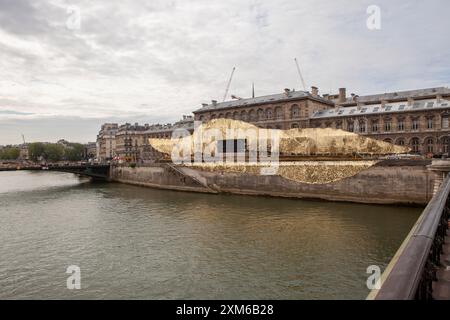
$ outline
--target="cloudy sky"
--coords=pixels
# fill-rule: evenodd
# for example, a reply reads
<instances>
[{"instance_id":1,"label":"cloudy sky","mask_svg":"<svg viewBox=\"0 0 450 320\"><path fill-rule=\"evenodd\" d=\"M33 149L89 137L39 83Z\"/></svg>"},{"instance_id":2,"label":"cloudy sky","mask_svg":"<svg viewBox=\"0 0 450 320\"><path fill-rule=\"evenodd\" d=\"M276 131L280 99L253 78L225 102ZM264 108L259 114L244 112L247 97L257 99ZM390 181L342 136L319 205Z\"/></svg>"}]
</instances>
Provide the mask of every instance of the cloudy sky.
<instances>
[{"instance_id":1,"label":"cloudy sky","mask_svg":"<svg viewBox=\"0 0 450 320\"><path fill-rule=\"evenodd\" d=\"M222 100L232 68L237 67L229 92L245 98L251 96L251 83L255 82L256 95L281 92L284 87L302 89L293 59L298 58L307 86L317 85L321 93L335 92L341 85L361 95L388 91L450 85L449 0L414 1L300 0L176 0L93 1L48 0L44 1L0 0L0 144L19 143L23 132L27 141L55 141L61 138L81 142L94 141L101 123L109 121L119 122L162 123L172 122L212 99ZM381 29L369 29L367 8L373 4L380 8Z\"/></svg>"}]
</instances>

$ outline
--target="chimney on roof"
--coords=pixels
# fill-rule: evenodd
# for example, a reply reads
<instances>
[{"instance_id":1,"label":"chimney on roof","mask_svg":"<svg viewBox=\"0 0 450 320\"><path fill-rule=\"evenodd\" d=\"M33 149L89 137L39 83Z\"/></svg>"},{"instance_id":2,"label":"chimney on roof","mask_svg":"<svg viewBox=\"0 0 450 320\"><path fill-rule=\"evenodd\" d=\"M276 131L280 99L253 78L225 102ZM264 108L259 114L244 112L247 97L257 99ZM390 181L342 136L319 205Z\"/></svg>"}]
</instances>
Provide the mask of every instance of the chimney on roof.
<instances>
[{"instance_id":1,"label":"chimney on roof","mask_svg":"<svg viewBox=\"0 0 450 320\"><path fill-rule=\"evenodd\" d=\"M202 107L207 107L209 105L206 103L202 103Z\"/></svg>"},{"instance_id":2,"label":"chimney on roof","mask_svg":"<svg viewBox=\"0 0 450 320\"><path fill-rule=\"evenodd\" d=\"M286 88L284 89L284 93L287 97L289 95L290 91L290 89L288 88Z\"/></svg>"},{"instance_id":3,"label":"chimney on roof","mask_svg":"<svg viewBox=\"0 0 450 320\"><path fill-rule=\"evenodd\" d=\"M211 100L213 106L216 106L217 104L217 100Z\"/></svg>"},{"instance_id":4,"label":"chimney on roof","mask_svg":"<svg viewBox=\"0 0 450 320\"><path fill-rule=\"evenodd\" d=\"M339 88L339 98L338 102L342 103L346 101L346 88Z\"/></svg>"},{"instance_id":5,"label":"chimney on roof","mask_svg":"<svg viewBox=\"0 0 450 320\"><path fill-rule=\"evenodd\" d=\"M318 88L316 86L312 86L311 89L311 94L314 96L318 96Z\"/></svg>"}]
</instances>

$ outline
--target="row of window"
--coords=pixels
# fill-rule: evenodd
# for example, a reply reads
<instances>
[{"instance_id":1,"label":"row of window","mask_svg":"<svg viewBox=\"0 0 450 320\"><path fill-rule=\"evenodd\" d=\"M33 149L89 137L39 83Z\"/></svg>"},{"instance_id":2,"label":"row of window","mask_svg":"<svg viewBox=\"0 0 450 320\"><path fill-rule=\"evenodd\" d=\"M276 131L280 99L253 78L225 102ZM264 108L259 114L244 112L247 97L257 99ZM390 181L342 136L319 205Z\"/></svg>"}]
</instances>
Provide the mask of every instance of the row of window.
<instances>
[{"instance_id":1,"label":"row of window","mask_svg":"<svg viewBox=\"0 0 450 320\"><path fill-rule=\"evenodd\" d=\"M214 114L211 115L210 119L223 118L238 120L247 121L260 121L276 119L284 119L285 117L283 111L281 107L277 107L273 110L270 108L265 110L261 109L256 110L250 110L249 112L243 111L239 112L237 111L224 113L219 113L218 115ZM290 118L294 119L308 116L308 108L301 109L298 105L292 105L290 112ZM202 115L199 118L200 121L204 121L206 116Z\"/></svg>"},{"instance_id":2,"label":"row of window","mask_svg":"<svg viewBox=\"0 0 450 320\"><path fill-rule=\"evenodd\" d=\"M432 138L428 138L424 141L425 147L425 151L431 153L435 152L434 139ZM420 150L420 142L419 138L415 137L411 139L410 144L412 151L416 153L421 151ZM445 137L440 140L441 144L442 142L442 147L441 151L444 153L448 153L448 147L449 141L448 137ZM405 140L403 139L398 139L395 143L395 144L400 145L405 145ZM392 139L387 138L382 141L393 143Z\"/></svg>"},{"instance_id":3,"label":"row of window","mask_svg":"<svg viewBox=\"0 0 450 320\"><path fill-rule=\"evenodd\" d=\"M367 132L366 122L356 122L356 121L352 123L348 123L347 130L351 132L360 132L362 133ZM411 123L411 131L418 131L420 127L420 123L418 119L414 119ZM392 129L392 122L386 120L383 125L383 132L390 132ZM397 131L405 131L406 126L404 120L399 120L397 123ZM378 122L373 122L371 128L371 132L380 132L380 126ZM445 117L446 118L442 118L442 129L449 129L449 118ZM428 130L434 128L434 121L432 118L428 118L426 127ZM336 123L336 129L342 129L342 123L338 122L340 123Z\"/></svg>"}]
</instances>

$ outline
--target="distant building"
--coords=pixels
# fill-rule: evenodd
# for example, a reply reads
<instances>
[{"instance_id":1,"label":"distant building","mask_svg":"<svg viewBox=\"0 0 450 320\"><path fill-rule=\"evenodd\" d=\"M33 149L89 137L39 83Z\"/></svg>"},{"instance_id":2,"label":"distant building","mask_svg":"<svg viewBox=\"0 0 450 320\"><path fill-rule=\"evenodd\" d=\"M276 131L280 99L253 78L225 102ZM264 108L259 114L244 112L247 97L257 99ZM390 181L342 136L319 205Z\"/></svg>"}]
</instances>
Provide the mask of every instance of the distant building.
<instances>
[{"instance_id":1,"label":"distant building","mask_svg":"<svg viewBox=\"0 0 450 320\"><path fill-rule=\"evenodd\" d=\"M141 147L145 144L143 132L149 128L149 124L141 125L135 123L134 125L127 123L119 126L116 135L116 156L125 159L132 161L137 161L141 156Z\"/></svg>"},{"instance_id":2,"label":"distant building","mask_svg":"<svg viewBox=\"0 0 450 320\"><path fill-rule=\"evenodd\" d=\"M64 139L61 139L57 141L57 144L60 144L66 147L70 145L70 142Z\"/></svg>"},{"instance_id":3,"label":"distant building","mask_svg":"<svg viewBox=\"0 0 450 320\"><path fill-rule=\"evenodd\" d=\"M20 145L19 146L20 149L19 160L29 160L29 155L28 144L25 143Z\"/></svg>"},{"instance_id":4,"label":"distant building","mask_svg":"<svg viewBox=\"0 0 450 320\"><path fill-rule=\"evenodd\" d=\"M109 123L103 124L97 137L96 148L97 160L102 162L110 160L116 157L126 161L141 162L153 161L163 156L149 144L149 138L170 138L174 130L179 129L185 129L192 133L194 128L194 116L183 116L183 119L172 124L147 124L143 125L126 123L121 125L114 123ZM92 145L89 150L94 150Z\"/></svg>"},{"instance_id":5,"label":"distant building","mask_svg":"<svg viewBox=\"0 0 450 320\"><path fill-rule=\"evenodd\" d=\"M148 141L149 138L170 138L174 130L180 128L193 132L194 120L192 116L183 116L183 119L173 124L155 124L151 125L147 124L143 125L136 123L132 125L128 123L119 126L116 135L116 156L124 160L138 162L142 162L151 161L162 156L157 150L152 148Z\"/></svg>"},{"instance_id":6,"label":"distant building","mask_svg":"<svg viewBox=\"0 0 450 320\"><path fill-rule=\"evenodd\" d=\"M96 145L97 156L97 160L101 162L107 161L112 159L116 155L115 151L116 145L115 137L118 130L118 123L106 123L102 125L102 126L97 137Z\"/></svg>"},{"instance_id":7,"label":"distant building","mask_svg":"<svg viewBox=\"0 0 450 320\"><path fill-rule=\"evenodd\" d=\"M87 159L92 159L96 157L97 155L97 143L95 142L88 142L88 143L84 145L84 158Z\"/></svg>"}]
</instances>

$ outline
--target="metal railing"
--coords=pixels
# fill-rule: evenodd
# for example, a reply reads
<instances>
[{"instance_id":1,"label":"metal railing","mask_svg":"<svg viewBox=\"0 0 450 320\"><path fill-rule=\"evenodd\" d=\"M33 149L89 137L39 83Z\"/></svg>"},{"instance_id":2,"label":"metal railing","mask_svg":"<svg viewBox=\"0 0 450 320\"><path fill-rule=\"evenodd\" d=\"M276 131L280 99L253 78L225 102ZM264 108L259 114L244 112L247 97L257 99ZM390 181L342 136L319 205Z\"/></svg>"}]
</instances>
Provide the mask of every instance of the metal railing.
<instances>
[{"instance_id":1,"label":"metal railing","mask_svg":"<svg viewBox=\"0 0 450 320\"><path fill-rule=\"evenodd\" d=\"M448 220L450 216L450 202L449 198L450 188L450 177L447 177L442 184L421 215L402 245L393 258L383 274L381 288L373 291L369 294L368 299L383 300L410 300L415 299L424 300L428 300L432 299L433 281L437 281L436 272L441 263L440 257L448 226Z\"/></svg>"}]
</instances>

